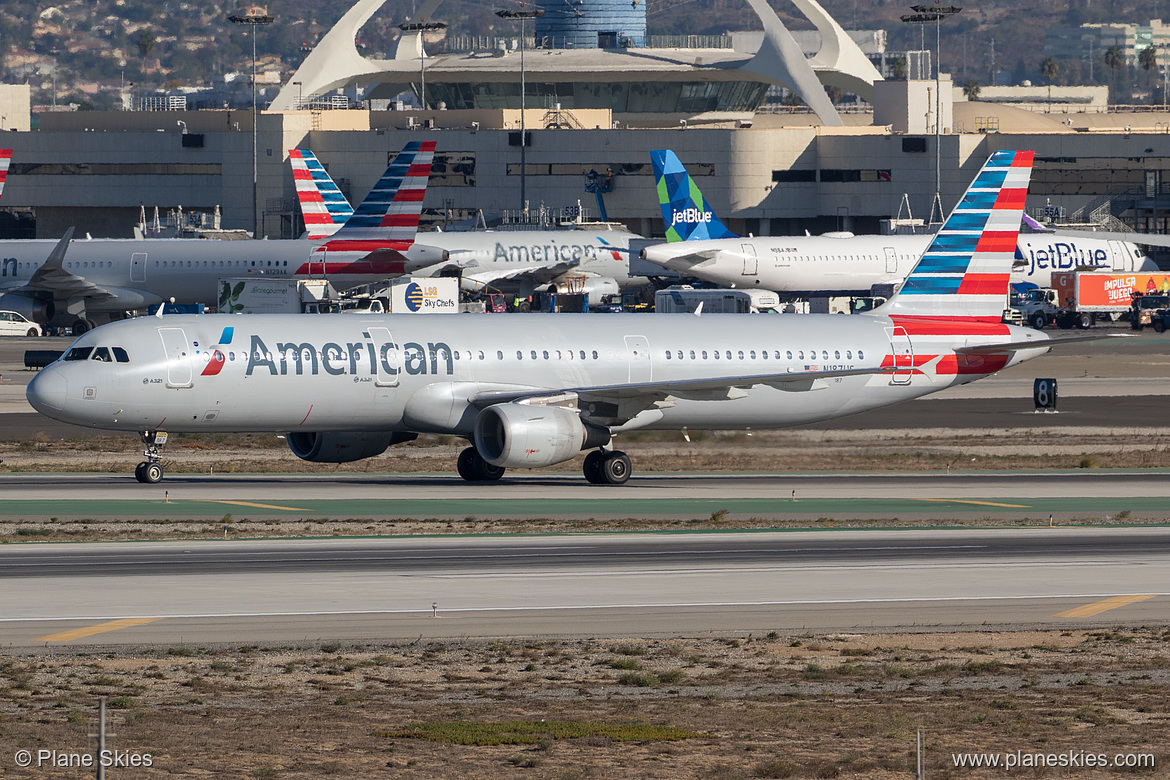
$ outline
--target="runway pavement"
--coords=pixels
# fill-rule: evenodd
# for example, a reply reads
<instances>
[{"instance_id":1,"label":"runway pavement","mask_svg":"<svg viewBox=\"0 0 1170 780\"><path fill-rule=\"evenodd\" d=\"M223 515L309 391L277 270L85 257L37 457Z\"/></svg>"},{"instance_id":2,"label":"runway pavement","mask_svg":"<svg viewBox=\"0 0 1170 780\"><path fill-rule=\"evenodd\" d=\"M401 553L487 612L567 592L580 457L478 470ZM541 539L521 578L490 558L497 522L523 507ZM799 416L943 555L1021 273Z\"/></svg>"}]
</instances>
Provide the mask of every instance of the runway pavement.
<instances>
[{"instance_id":1,"label":"runway pavement","mask_svg":"<svg viewBox=\"0 0 1170 780\"><path fill-rule=\"evenodd\" d=\"M348 640L539 635L606 636L723 632L873 631L1032 626L1048 627L1170 623L1170 592L1164 575L1170 560L1170 528L1082 529L938 530L397 539L22 545L0 547L0 582L8 595L0 609L4 645L281 642L321 639Z\"/></svg>"}]
</instances>

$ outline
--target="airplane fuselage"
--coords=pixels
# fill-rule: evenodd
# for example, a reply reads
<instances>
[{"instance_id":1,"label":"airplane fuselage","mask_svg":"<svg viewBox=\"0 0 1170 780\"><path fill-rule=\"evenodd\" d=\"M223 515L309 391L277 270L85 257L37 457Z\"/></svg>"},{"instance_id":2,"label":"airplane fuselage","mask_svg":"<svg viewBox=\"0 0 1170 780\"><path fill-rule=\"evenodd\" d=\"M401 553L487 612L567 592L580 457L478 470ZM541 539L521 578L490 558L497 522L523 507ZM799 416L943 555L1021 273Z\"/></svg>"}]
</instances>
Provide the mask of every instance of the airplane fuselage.
<instances>
[{"instance_id":1,"label":"airplane fuselage","mask_svg":"<svg viewBox=\"0 0 1170 780\"><path fill-rule=\"evenodd\" d=\"M536 388L546 391L736 376L781 376L766 383L745 382L715 390L678 392L651 406L622 428L675 429L688 426L730 429L782 427L853 414L917 397L981 377L1047 351L1045 334L997 323L966 326L960 346L1035 338L1037 349L985 356L956 356L953 329L896 322L882 316L612 315L401 315L220 315L149 317L105 325L77 339L64 359L42 370L29 385L29 399L39 411L64 422L116 430L225 431L404 431L470 434L478 409L467 401L477 394ZM897 371L784 382L783 374L875 369L885 366ZM93 359L88 347L124 350L128 361Z\"/></svg>"},{"instance_id":2,"label":"airplane fuselage","mask_svg":"<svg viewBox=\"0 0 1170 780\"><path fill-rule=\"evenodd\" d=\"M903 281L931 240L930 235L896 235L888 236L860 236L762 237L680 242L647 247L646 258L676 271L730 287L756 287L794 296L833 295L869 295L875 286L897 285ZM1086 266L1103 271L1130 272L1157 271L1156 265L1133 244L1099 239L1073 239L1036 234L1019 235L1016 262L1011 275L1012 282L1031 282L1042 288L1051 286L1053 272L1069 271ZM709 253L706 260L693 259L698 253Z\"/></svg>"}]
</instances>

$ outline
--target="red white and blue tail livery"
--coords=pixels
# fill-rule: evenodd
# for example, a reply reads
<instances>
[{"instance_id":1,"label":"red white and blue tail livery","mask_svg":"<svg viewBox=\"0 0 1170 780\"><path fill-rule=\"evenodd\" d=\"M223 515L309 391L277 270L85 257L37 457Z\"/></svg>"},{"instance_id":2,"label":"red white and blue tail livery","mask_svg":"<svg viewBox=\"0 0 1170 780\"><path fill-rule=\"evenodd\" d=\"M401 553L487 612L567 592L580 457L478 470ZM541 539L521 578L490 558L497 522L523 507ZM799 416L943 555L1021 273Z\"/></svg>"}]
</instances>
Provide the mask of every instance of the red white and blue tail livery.
<instances>
[{"instance_id":1,"label":"red white and blue tail livery","mask_svg":"<svg viewBox=\"0 0 1170 780\"><path fill-rule=\"evenodd\" d=\"M293 174L295 187L306 229L306 237L310 240L320 240L330 237L347 221L354 211L349 202L311 150L289 150L289 159Z\"/></svg>"},{"instance_id":2,"label":"red white and blue tail livery","mask_svg":"<svg viewBox=\"0 0 1170 780\"><path fill-rule=\"evenodd\" d=\"M2 196L11 160L13 149L0 149L0 196Z\"/></svg>"},{"instance_id":3,"label":"red white and blue tail livery","mask_svg":"<svg viewBox=\"0 0 1170 780\"><path fill-rule=\"evenodd\" d=\"M898 295L881 312L895 318L900 316L957 318L986 323L999 322L1003 312L1034 156L1031 151L996 151L987 161L906 280Z\"/></svg>"}]
</instances>

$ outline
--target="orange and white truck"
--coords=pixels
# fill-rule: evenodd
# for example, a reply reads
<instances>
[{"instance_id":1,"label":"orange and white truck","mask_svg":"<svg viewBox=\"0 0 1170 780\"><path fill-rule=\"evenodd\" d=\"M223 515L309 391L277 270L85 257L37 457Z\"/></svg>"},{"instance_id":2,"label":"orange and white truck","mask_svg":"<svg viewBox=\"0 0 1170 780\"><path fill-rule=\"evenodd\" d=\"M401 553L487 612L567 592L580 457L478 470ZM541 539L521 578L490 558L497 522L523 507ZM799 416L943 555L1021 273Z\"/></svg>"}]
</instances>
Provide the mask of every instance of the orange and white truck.
<instances>
[{"instance_id":1,"label":"orange and white truck","mask_svg":"<svg viewBox=\"0 0 1170 780\"><path fill-rule=\"evenodd\" d=\"M1082 271L1078 272L1054 272L1052 276L1053 290L1059 311L1054 320L1059 327L1074 327L1087 328L1094 324L1098 318L1118 319L1131 313L1134 297L1170 293L1170 273L1107 273Z\"/></svg>"}]
</instances>

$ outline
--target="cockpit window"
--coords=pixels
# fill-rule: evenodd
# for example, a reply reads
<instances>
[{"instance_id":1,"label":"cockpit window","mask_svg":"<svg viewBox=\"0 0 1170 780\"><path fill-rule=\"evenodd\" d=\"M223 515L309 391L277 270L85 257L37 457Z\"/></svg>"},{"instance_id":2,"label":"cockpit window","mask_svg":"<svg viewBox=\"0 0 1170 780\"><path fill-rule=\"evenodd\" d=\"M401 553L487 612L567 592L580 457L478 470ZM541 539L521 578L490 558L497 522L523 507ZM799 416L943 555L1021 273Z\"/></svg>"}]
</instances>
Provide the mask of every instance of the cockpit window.
<instances>
[{"instance_id":1,"label":"cockpit window","mask_svg":"<svg viewBox=\"0 0 1170 780\"><path fill-rule=\"evenodd\" d=\"M74 347L68 352L64 358L65 361L75 361L87 359L93 349L92 347Z\"/></svg>"},{"instance_id":2,"label":"cockpit window","mask_svg":"<svg viewBox=\"0 0 1170 780\"><path fill-rule=\"evenodd\" d=\"M111 349L116 361L120 363L129 363L130 361L129 357L125 349L121 347L116 346L111 348Z\"/></svg>"},{"instance_id":3,"label":"cockpit window","mask_svg":"<svg viewBox=\"0 0 1170 780\"><path fill-rule=\"evenodd\" d=\"M97 347L94 351L91 359L96 361L105 362L114 362L107 347Z\"/></svg>"}]
</instances>

